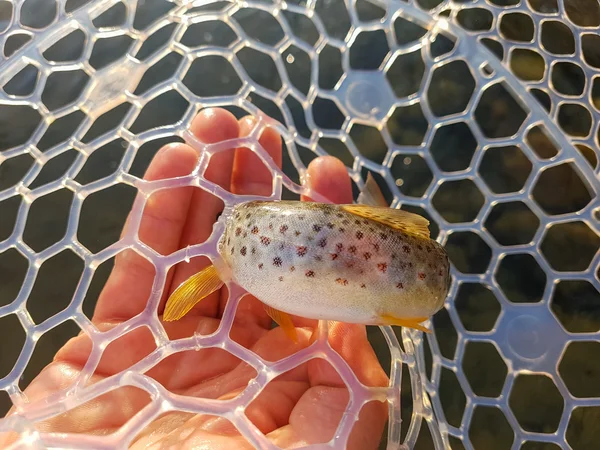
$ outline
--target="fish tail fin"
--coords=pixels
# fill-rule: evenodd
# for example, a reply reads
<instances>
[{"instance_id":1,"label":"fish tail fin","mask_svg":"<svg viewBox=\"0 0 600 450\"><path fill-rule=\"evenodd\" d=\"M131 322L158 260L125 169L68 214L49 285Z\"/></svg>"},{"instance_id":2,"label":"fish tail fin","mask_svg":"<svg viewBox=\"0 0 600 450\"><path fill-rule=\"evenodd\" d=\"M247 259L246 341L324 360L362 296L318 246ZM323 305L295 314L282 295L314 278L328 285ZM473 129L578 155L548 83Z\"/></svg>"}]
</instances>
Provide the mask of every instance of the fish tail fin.
<instances>
[{"instance_id":1,"label":"fish tail fin","mask_svg":"<svg viewBox=\"0 0 600 450\"><path fill-rule=\"evenodd\" d=\"M163 316L163 321L174 321L183 317L199 302L206 297L220 288L223 284L215 267L210 265L198 273L192 276L182 283L171 295L167 301Z\"/></svg>"},{"instance_id":2,"label":"fish tail fin","mask_svg":"<svg viewBox=\"0 0 600 450\"><path fill-rule=\"evenodd\" d=\"M427 317L411 318L401 318L395 317L391 315L381 315L380 318L384 325L393 325L416 329L428 333L432 331L420 323L428 319Z\"/></svg>"}]
</instances>

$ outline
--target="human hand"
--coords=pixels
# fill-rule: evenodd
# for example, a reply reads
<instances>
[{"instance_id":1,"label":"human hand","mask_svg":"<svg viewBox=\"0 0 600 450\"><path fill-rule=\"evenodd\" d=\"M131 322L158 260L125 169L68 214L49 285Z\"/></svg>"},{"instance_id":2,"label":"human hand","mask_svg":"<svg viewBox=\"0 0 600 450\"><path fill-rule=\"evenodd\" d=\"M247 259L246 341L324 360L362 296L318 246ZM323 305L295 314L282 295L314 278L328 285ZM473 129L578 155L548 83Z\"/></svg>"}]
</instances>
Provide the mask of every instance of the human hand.
<instances>
[{"instance_id":1,"label":"human hand","mask_svg":"<svg viewBox=\"0 0 600 450\"><path fill-rule=\"evenodd\" d=\"M314 359L273 380L246 410L246 416L275 444L284 448L330 441L349 401L348 391L337 372L323 359ZM139 230L139 239L161 254L168 254L207 239L223 206L219 199L197 188L186 187L157 192L148 200ZM254 369L220 348L172 354L146 373L171 391L183 395L216 399L230 399L241 393L255 374ZM140 432L131 448L201 448L213 449L252 448L225 418L170 411ZM146 305L155 275L153 266L135 252L128 250L116 256L114 268L98 300L92 323L101 331L107 331L140 313ZM293 343L280 328L271 329L271 321L259 300L247 295L239 304L231 333L231 338L268 361L279 360L309 345L317 322L294 317L299 342ZM85 406L38 424L39 431L98 434L114 433L150 401L146 392L126 386L102 396ZM271 174L249 149L236 149L213 156L205 177L236 194L270 195L272 187ZM369 386L386 386L388 381L367 339L364 326L331 322L329 329L329 343L348 363L362 383ZM25 391L30 401L40 400L57 391L69 387L77 378L92 351L88 335L81 334L67 343ZM142 326L108 345L90 382L94 383L127 369L155 349L155 342L150 332ZM180 321L163 323L170 340L178 339L198 333L205 335L217 330L228 296L224 287L202 301ZM321 157L312 162L308 170L311 188L338 203L352 203L351 185L344 165L332 157ZM254 123L249 117L237 121L233 115L223 109L209 109L201 112L193 121L190 129L202 142L211 143L242 136L250 132ZM198 158L197 151L185 144L169 144L157 152L144 178L154 180L187 175L193 170ZM387 416L387 404L372 402L365 405L350 437L349 449L377 448ZM170 271L159 309L160 316L167 298L178 285L208 264L206 260L197 258ZM281 139L274 130L266 128L259 141L280 167L282 159Z\"/></svg>"}]
</instances>

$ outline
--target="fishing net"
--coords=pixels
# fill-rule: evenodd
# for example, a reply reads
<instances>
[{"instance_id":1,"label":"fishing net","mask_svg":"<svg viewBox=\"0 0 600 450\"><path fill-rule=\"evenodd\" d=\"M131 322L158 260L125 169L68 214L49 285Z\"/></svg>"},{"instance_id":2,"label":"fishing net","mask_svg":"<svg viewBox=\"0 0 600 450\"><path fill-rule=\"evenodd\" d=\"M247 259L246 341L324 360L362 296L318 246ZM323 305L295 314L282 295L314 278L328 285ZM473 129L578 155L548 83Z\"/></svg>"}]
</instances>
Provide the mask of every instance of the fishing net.
<instances>
[{"instance_id":1,"label":"fishing net","mask_svg":"<svg viewBox=\"0 0 600 450\"><path fill-rule=\"evenodd\" d=\"M334 438L318 447L344 448L363 404L386 398L390 405L386 448L540 448L545 445L588 449L597 440L600 403L598 355L600 322L598 158L600 103L600 7L596 0L391 1L339 0L214 2L210 1L122 0L0 1L0 46L4 53L0 75L0 315L1 331L0 403L3 413L13 404L16 412L0 421L0 433L18 432L10 448L124 448L149 424L171 410L227 417L256 448L274 448L244 413L245 408L279 375L315 357L324 358L341 374L351 397ZM139 240L137 231L146 202L159 190L190 186L208 191L230 205L242 199L218 187L204 176L211 155L245 145L259 156L274 176L272 198L293 198L304 191L298 182L307 164L318 155L332 154L346 163L357 193L368 171L372 171L392 205L425 215L431 222L433 236L446 247L452 262L452 288L444 308L433 318L431 336L408 330L369 329L370 338L388 351L389 388L366 388L325 338L287 359L269 363L228 337L242 292L233 288L217 332L170 341L156 313L167 272L174 264L214 252L221 224L206 242L164 256ZM220 348L256 369L257 375L238 397L225 403L175 395L145 373L171 354L205 348ZM116 254L133 248L155 267L155 280L144 311L108 332L96 329L89 317ZM45 431L35 426L126 385L148 392L151 401L118 430L105 436ZM23 390L62 344L81 331L93 341L92 352L78 379L41 402L30 402ZM193 116L206 107L225 107L240 117L250 113L259 119L249 137L205 145L187 131ZM157 349L127 369L95 384L90 381L105 348L138 327L149 330ZM162 144L183 140L202 153L195 171L189 176L151 182L141 180L151 158ZM276 167L257 140L267 126L280 132L284 146L283 172ZM131 208L130 228L119 238L124 216Z\"/></svg>"}]
</instances>

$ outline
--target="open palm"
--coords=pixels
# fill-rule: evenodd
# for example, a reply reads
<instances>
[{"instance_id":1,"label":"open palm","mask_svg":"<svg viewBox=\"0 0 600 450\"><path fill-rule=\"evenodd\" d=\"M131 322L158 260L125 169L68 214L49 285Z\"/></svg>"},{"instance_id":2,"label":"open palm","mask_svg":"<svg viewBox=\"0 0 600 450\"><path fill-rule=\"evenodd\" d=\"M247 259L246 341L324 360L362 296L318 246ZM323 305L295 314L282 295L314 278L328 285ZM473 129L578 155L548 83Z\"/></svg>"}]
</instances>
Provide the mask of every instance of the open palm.
<instances>
[{"instance_id":1,"label":"open palm","mask_svg":"<svg viewBox=\"0 0 600 450\"><path fill-rule=\"evenodd\" d=\"M348 392L339 375L326 361L315 359L288 372L272 381L246 411L248 418L275 444L285 448L330 441L348 402ZM139 239L162 254L167 254L207 239L223 206L220 200L199 189L187 187L155 193L148 201L139 230ZM147 373L173 393L212 399L233 398L242 391L256 374L253 368L221 349L206 349L171 355ZM184 448L225 449L251 447L228 420L218 417L175 412L161 416L135 438L132 448ZM117 256L114 268L98 301L93 320L100 331L107 331L144 310L154 277L153 265L129 249ZM316 327L316 321L294 318L299 342L293 343L279 328L271 329L271 321L258 299L245 297L238 307L231 337L266 360L274 361L285 357L308 345ZM114 432L149 402L148 394L138 389L127 387L101 396L89 405L45 422L38 427L45 431L105 434ZM254 154L246 148L215 155L205 177L237 194L270 195L272 186L271 175ZM371 386L387 386L387 378L368 342L364 326L332 323L329 329L330 344L349 364L361 382ZM87 360L92 347L89 338L84 333L68 342L25 392L31 401L39 400L72 384ZM98 381L126 369L155 349L154 339L148 331L140 327L108 346L91 381ZM177 339L198 333L207 334L217 330L228 295L225 288L201 302L180 321L163 324L170 338ZM350 182L343 164L330 156L316 159L309 167L310 187L338 203L350 203L352 199ZM211 143L247 134L253 126L253 119L248 117L238 122L233 115L222 109L207 109L193 120L191 130L202 142ZM164 147L156 154L145 176L149 181L190 174L199 157L194 149L184 144L172 144ZM349 449L377 448L387 415L386 405L377 401L366 404L351 435ZM185 279L204 268L206 260L198 259L170 271L160 313L168 295ZM281 139L272 129L266 129L259 140L278 165L282 161Z\"/></svg>"}]
</instances>

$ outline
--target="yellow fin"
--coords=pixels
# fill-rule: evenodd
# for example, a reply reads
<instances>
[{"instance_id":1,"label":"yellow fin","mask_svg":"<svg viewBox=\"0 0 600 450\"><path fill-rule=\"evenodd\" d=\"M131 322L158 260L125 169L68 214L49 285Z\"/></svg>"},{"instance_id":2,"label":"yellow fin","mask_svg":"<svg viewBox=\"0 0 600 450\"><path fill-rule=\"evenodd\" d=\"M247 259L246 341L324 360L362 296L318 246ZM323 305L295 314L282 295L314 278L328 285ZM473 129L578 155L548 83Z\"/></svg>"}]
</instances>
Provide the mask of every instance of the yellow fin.
<instances>
[{"instance_id":1,"label":"yellow fin","mask_svg":"<svg viewBox=\"0 0 600 450\"><path fill-rule=\"evenodd\" d=\"M358 197L357 203L362 204L374 206L388 207L388 204L383 195L382 192L374 178L369 171L365 184Z\"/></svg>"},{"instance_id":2,"label":"yellow fin","mask_svg":"<svg viewBox=\"0 0 600 450\"><path fill-rule=\"evenodd\" d=\"M295 327L293 323L289 314L285 313L265 304L264 307L267 313L284 331L289 338L297 344L297 335Z\"/></svg>"},{"instance_id":3,"label":"yellow fin","mask_svg":"<svg viewBox=\"0 0 600 450\"><path fill-rule=\"evenodd\" d=\"M428 319L427 317L415 318L408 318L404 319L395 317L391 315L381 315L380 317L384 325L393 325L416 329L427 333L431 333L431 331L420 323Z\"/></svg>"},{"instance_id":4,"label":"yellow fin","mask_svg":"<svg viewBox=\"0 0 600 450\"><path fill-rule=\"evenodd\" d=\"M219 276L215 267L210 265L198 273L190 277L177 288L171 295L167 301L163 317L163 321L172 321L180 319L186 314L200 301L221 287L223 283Z\"/></svg>"},{"instance_id":5,"label":"yellow fin","mask_svg":"<svg viewBox=\"0 0 600 450\"><path fill-rule=\"evenodd\" d=\"M429 239L430 235L428 226L430 222L423 217L409 212L397 209L384 207L378 207L366 205L341 205L341 208L352 214L379 222L392 228L400 230L418 237Z\"/></svg>"}]
</instances>

